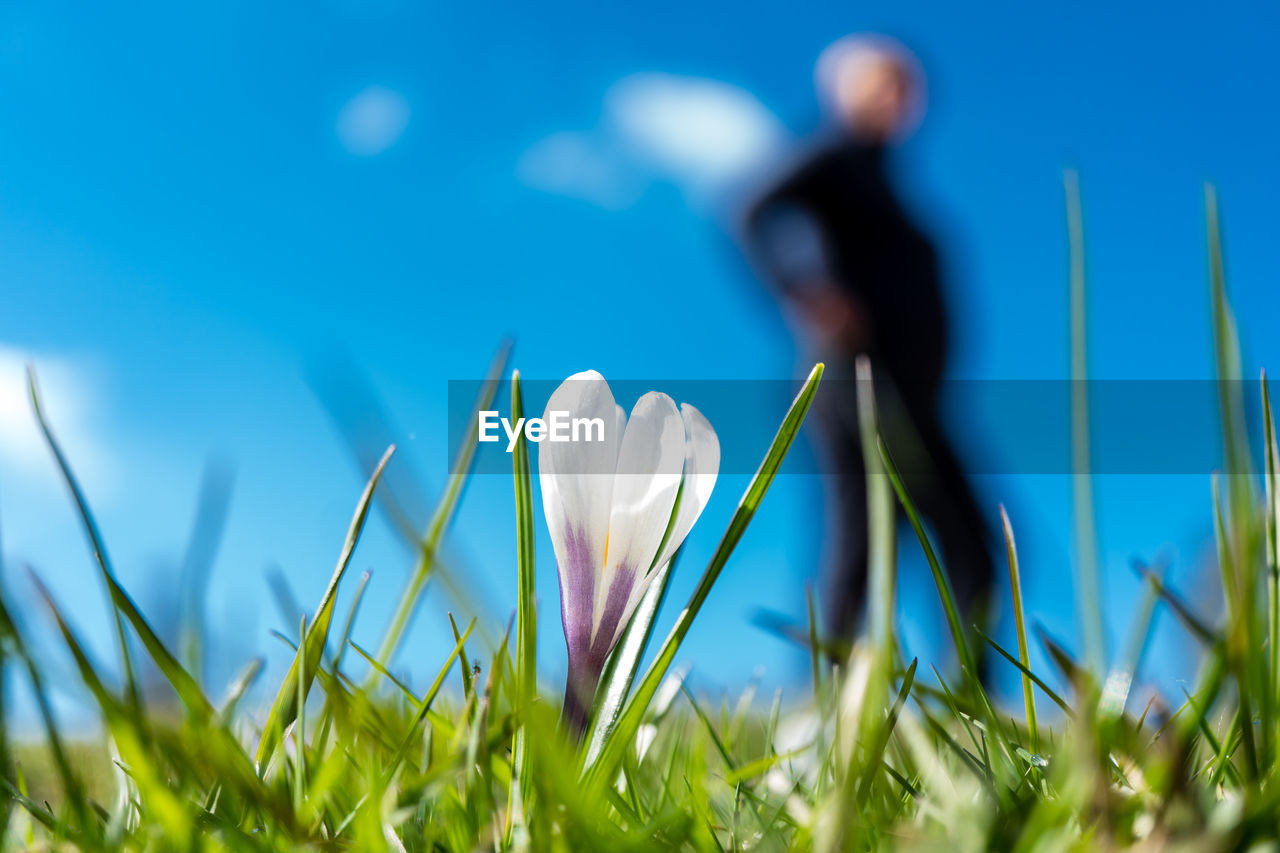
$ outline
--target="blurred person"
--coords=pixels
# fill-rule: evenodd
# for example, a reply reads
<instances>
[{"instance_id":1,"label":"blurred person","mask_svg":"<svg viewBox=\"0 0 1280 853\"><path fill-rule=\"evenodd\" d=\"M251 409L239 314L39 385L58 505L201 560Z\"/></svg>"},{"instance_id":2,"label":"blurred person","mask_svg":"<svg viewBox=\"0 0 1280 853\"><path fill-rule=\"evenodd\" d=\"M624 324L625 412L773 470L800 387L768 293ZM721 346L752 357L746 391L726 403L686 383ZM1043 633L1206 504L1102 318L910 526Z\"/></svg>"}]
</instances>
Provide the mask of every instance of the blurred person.
<instances>
[{"instance_id":1,"label":"blurred person","mask_svg":"<svg viewBox=\"0 0 1280 853\"><path fill-rule=\"evenodd\" d=\"M844 37L822 53L815 71L819 94L837 126L834 138L819 145L745 211L744 240L749 258L799 319L804 340L827 365L828 380L853 380L855 359L865 354L872 365L881 431L910 493L936 539L967 625L982 620L994 573L988 531L957 457L939 421L938 398L947 357L948 325L935 246L902 204L886 167L893 147L915 130L924 109L924 80L919 64L900 44L879 36ZM867 592L868 538L866 473L859 432L854 381L827 381L814 405L828 463L835 474L828 503L832 559L827 569L823 607L831 639L850 640L861 619Z\"/></svg>"}]
</instances>

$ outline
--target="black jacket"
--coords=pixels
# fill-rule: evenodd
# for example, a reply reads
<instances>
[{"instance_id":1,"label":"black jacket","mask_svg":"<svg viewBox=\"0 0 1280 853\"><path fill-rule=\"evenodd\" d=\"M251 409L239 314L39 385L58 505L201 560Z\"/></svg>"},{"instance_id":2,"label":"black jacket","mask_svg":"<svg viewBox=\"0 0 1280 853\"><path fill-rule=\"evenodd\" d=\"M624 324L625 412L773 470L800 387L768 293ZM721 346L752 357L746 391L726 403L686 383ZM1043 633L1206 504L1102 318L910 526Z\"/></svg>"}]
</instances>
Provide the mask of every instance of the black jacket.
<instances>
[{"instance_id":1,"label":"black jacket","mask_svg":"<svg viewBox=\"0 0 1280 853\"><path fill-rule=\"evenodd\" d=\"M871 330L871 360L903 381L935 383L941 378L947 348L947 326L936 251L931 241L911 219L888 180L884 148L846 140L817 151L761 197L748 211L745 225L751 254L781 289L802 285L779 257L789 249L779 241L796 242L795 231L774 228L788 213L800 212L816 230L824 275L859 299Z\"/></svg>"}]
</instances>

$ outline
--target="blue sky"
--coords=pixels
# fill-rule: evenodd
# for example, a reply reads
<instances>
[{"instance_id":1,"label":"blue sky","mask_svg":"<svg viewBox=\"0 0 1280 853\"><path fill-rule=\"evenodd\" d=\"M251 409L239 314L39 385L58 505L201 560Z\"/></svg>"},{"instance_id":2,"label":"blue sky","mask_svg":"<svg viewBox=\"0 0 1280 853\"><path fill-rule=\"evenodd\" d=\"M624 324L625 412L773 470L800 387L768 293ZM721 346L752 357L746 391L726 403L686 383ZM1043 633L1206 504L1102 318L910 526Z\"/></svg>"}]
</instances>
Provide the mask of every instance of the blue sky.
<instances>
[{"instance_id":1,"label":"blue sky","mask_svg":"<svg viewBox=\"0 0 1280 853\"><path fill-rule=\"evenodd\" d=\"M277 564L305 603L321 595L362 482L303 374L309 354L345 347L368 373L407 442L400 459L437 491L445 475L447 380L479 376L501 337L516 337L515 364L528 376L553 379L587 368L630 379L788 378L803 370L775 309L740 265L723 226L733 196L769 157L782 156L819 125L810 72L820 48L851 30L884 30L918 49L930 74L930 115L900 160L916 207L937 231L947 256L958 341L953 375L974 378L1063 378L1068 367L1062 167L1081 170L1089 234L1091 353L1094 374L1112 378L1207 378L1211 373L1201 182L1215 181L1224 204L1230 284L1246 346L1245 373L1280 359L1268 327L1276 308L1272 202L1280 186L1277 80L1268 57L1277 35L1277 11L1263 4L1149 5L1118 11L1109 3L959 5L930 2L805 5L652 3L630 8L592 4L417 4L389 1L316 4L9 4L0 11L0 248L4 274L0 337L0 518L7 585L22 592L24 563L43 574L105 659L111 654L105 605L68 503L30 429L21 392L21 364L33 359L126 586L161 601L185 546L204 459L217 452L236 464L235 496L208 603L228 661L263 651L282 661L263 570ZM818 553L808 522L819 505L814 477L780 479L711 599L684 652L706 685L738 686L760 664L773 684L804 678L796 653L749 623L758 606L798 613ZM1135 588L1126 561L1170 547L1177 581L1195 590L1210 534L1206 476L1098 478L1102 557L1114 636L1122 635ZM983 478L984 502L1007 501L1023 544L1029 609L1070 638L1070 480L1059 476ZM459 561L491 588L500 614L515 600L510 480L483 476L472 484L449 542ZM407 558L378 518L355 561L375 574L357 638L372 644L407 572ZM726 476L690 540L672 597L682 601L731 513L744 481ZM424 680L445 648L444 600L430 597L398 665ZM925 650L937 616L919 560L906 557L903 586L907 641ZM554 570L545 536L538 556L546 670L563 671ZM1167 688L1185 672L1177 629L1162 625L1153 672Z\"/></svg>"}]
</instances>

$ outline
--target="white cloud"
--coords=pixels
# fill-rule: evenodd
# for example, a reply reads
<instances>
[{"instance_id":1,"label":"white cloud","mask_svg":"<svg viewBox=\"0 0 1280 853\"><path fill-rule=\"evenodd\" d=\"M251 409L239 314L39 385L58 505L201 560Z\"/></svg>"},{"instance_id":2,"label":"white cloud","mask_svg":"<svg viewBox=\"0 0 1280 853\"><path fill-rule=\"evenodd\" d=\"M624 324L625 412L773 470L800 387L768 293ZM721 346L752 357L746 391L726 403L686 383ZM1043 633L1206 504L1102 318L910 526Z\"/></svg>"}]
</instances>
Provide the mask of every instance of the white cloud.
<instances>
[{"instance_id":1,"label":"white cloud","mask_svg":"<svg viewBox=\"0 0 1280 853\"><path fill-rule=\"evenodd\" d=\"M366 88L347 101L337 115L336 132L340 143L352 154L364 157L375 156L384 152L398 141L408 126L410 111L407 99L400 93L383 86L374 85Z\"/></svg>"},{"instance_id":2,"label":"white cloud","mask_svg":"<svg viewBox=\"0 0 1280 853\"><path fill-rule=\"evenodd\" d=\"M606 97L606 116L631 148L661 170L701 188L731 182L759 168L780 148L785 136L777 119L754 95L740 88L718 80L658 73L644 73L627 76L612 86Z\"/></svg>"},{"instance_id":3,"label":"white cloud","mask_svg":"<svg viewBox=\"0 0 1280 853\"><path fill-rule=\"evenodd\" d=\"M779 120L750 92L719 80L646 71L621 78L606 91L597 127L587 132L560 132L545 138L526 151L517 165L517 176L529 187L581 199L610 210L626 206L635 200L648 182L657 179L673 181L696 202L718 197L770 164L788 140Z\"/></svg>"},{"instance_id":4,"label":"white cloud","mask_svg":"<svg viewBox=\"0 0 1280 853\"><path fill-rule=\"evenodd\" d=\"M642 189L642 183L627 172L626 166L612 150L602 145L590 134L566 131L553 134L541 140L523 154L517 164L517 176L526 185L543 191L579 199L609 210L623 209L634 202Z\"/></svg>"},{"instance_id":5,"label":"white cloud","mask_svg":"<svg viewBox=\"0 0 1280 853\"><path fill-rule=\"evenodd\" d=\"M94 394L83 367L64 357L33 354L0 344L0 480L7 503L22 499L22 492L45 485L61 488L50 454L36 424L28 393L26 373L28 364L35 365L44 410L58 439L70 457L78 477L102 489L109 488L111 463L94 430Z\"/></svg>"}]
</instances>

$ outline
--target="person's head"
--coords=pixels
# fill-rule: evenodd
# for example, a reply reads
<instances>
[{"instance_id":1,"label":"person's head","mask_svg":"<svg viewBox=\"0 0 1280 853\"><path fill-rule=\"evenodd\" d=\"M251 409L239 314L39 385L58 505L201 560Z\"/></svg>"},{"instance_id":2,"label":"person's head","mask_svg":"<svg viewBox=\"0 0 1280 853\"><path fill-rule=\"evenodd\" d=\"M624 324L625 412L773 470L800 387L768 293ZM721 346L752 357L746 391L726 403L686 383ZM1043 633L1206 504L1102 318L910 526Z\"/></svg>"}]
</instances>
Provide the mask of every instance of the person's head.
<instances>
[{"instance_id":1,"label":"person's head","mask_svg":"<svg viewBox=\"0 0 1280 853\"><path fill-rule=\"evenodd\" d=\"M857 34L841 38L822 52L815 70L817 88L824 105L836 121L855 137L872 143L885 144L903 139L916 128L923 112L924 96L924 78L917 59L900 44L886 37L868 34Z\"/></svg>"}]
</instances>

